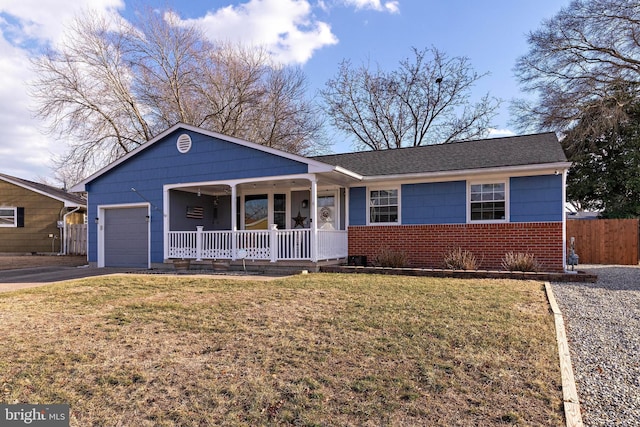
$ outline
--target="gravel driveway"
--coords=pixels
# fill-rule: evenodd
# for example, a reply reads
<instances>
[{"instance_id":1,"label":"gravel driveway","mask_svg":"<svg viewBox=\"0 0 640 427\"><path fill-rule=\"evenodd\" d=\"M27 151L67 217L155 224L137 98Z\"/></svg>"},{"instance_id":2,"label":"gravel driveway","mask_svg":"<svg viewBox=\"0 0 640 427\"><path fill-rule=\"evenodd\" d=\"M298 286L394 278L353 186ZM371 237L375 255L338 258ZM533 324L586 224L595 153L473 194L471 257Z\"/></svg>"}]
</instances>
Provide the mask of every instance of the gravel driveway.
<instances>
[{"instance_id":1,"label":"gravel driveway","mask_svg":"<svg viewBox=\"0 0 640 427\"><path fill-rule=\"evenodd\" d=\"M640 266L583 265L579 269L598 275L598 283L553 283L553 290L564 317L577 387L585 426L640 426Z\"/></svg>"}]
</instances>

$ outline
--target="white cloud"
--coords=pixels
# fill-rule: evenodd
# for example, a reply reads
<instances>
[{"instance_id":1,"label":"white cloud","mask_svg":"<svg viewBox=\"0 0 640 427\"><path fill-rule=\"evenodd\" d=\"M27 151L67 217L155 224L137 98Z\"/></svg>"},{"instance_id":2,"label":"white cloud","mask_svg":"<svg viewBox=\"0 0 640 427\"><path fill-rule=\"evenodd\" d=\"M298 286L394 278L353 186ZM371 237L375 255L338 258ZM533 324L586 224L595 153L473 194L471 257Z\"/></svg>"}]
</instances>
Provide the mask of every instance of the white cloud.
<instances>
[{"instance_id":1,"label":"white cloud","mask_svg":"<svg viewBox=\"0 0 640 427\"><path fill-rule=\"evenodd\" d=\"M305 0L251 0L237 6L229 6L207 13L204 17L182 21L201 25L208 37L214 40L221 40L262 46L272 53L275 60L281 63L304 63L313 56L314 51L325 46L337 44L338 39L331 31L330 24L314 19L309 2Z\"/></svg>"},{"instance_id":2,"label":"white cloud","mask_svg":"<svg viewBox=\"0 0 640 427\"><path fill-rule=\"evenodd\" d=\"M381 0L343 0L346 5L354 6L357 9L369 9L377 11L385 11L391 13L399 13L399 1L394 0L382 2Z\"/></svg>"},{"instance_id":3,"label":"white cloud","mask_svg":"<svg viewBox=\"0 0 640 427\"><path fill-rule=\"evenodd\" d=\"M3 0L0 4L0 127L3 131L0 149L0 172L28 179L34 179L51 175L51 154L60 153L64 150L63 143L46 136L41 131L43 125L39 120L34 118L30 108L31 102L27 89L27 82L35 77L30 70L29 51L39 45L58 42L62 36L65 27L77 12L88 7L102 12L115 7L124 7L123 0L89 0L70 2L66 0Z\"/></svg>"},{"instance_id":4,"label":"white cloud","mask_svg":"<svg viewBox=\"0 0 640 427\"><path fill-rule=\"evenodd\" d=\"M25 35L30 38L56 42L61 36L65 27L76 14L85 9L90 8L97 11L103 11L124 8L124 0L81 0L77 1L59 0L3 0L0 6L0 13L5 13L19 20Z\"/></svg>"},{"instance_id":5,"label":"white cloud","mask_svg":"<svg viewBox=\"0 0 640 427\"><path fill-rule=\"evenodd\" d=\"M4 37L0 37L0 101L0 126L3 130L0 151L0 172L24 178L31 179L49 174L49 160L51 156L48 140L39 130L40 123L33 118L29 110L29 101L25 81L31 77L28 67L29 61L26 52L9 44Z\"/></svg>"},{"instance_id":6,"label":"white cloud","mask_svg":"<svg viewBox=\"0 0 640 427\"><path fill-rule=\"evenodd\" d=\"M503 129L489 128L488 138L494 138L503 137L514 136L517 134L513 131L508 129Z\"/></svg>"},{"instance_id":7,"label":"white cloud","mask_svg":"<svg viewBox=\"0 0 640 427\"><path fill-rule=\"evenodd\" d=\"M102 13L124 9L126 0L0 0L0 127L3 131L3 141L0 145L0 171L28 179L49 175L51 152L60 153L63 149L63 143L41 134L43 124L32 116L26 82L34 77L30 72L29 53L46 44L57 45L64 36L64 31L75 15L86 9ZM264 46L272 53L276 62L302 64L309 60L318 49L338 43L338 38L332 31L330 24L319 19L314 15L310 0L250 0L235 6L227 6L211 12L200 18L187 21L201 24L207 35L214 39ZM399 1L385 0L318 0L313 4L318 12L328 13L332 5L341 4L361 10L370 10L392 13L399 13Z\"/></svg>"}]
</instances>

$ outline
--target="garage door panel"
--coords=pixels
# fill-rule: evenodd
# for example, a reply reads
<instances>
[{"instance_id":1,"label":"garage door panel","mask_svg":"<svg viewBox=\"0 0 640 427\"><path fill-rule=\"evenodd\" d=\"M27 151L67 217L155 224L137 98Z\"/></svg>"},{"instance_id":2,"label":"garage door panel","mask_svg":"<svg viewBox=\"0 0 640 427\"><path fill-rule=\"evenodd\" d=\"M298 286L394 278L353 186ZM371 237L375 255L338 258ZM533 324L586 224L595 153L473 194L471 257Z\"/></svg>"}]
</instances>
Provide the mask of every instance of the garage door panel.
<instances>
[{"instance_id":1,"label":"garage door panel","mask_svg":"<svg viewBox=\"0 0 640 427\"><path fill-rule=\"evenodd\" d=\"M145 207L138 208L129 208L105 209L104 234L105 267L140 267L144 268L148 267L148 225L146 218L149 210Z\"/></svg>"}]
</instances>

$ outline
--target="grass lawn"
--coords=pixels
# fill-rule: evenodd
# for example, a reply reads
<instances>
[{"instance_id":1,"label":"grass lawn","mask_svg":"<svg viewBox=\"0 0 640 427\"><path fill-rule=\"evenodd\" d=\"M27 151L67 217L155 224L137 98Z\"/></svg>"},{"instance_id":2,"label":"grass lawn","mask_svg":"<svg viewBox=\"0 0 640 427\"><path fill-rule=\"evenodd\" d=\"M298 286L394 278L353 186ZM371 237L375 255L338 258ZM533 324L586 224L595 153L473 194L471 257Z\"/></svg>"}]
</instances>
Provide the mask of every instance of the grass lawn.
<instances>
[{"instance_id":1,"label":"grass lawn","mask_svg":"<svg viewBox=\"0 0 640 427\"><path fill-rule=\"evenodd\" d=\"M494 425L561 426L563 421L559 367L553 322L540 281L466 280L385 276L310 274L268 282L213 280L202 277L131 275L101 277L0 294L0 401L4 403L70 403L72 426L340 425L398 425L487 426Z\"/></svg>"}]
</instances>

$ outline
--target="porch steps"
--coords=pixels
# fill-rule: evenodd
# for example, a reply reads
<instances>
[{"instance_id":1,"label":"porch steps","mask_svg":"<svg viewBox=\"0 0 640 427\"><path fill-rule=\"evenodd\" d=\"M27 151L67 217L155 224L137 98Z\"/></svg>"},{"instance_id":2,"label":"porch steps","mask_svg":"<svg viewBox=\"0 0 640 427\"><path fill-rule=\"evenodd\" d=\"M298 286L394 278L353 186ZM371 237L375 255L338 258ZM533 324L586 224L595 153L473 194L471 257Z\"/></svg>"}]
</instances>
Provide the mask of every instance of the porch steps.
<instances>
[{"instance_id":1,"label":"porch steps","mask_svg":"<svg viewBox=\"0 0 640 427\"><path fill-rule=\"evenodd\" d=\"M265 260L245 260L244 266L242 260L231 261L229 260L222 260L215 263L210 259L199 261L191 259L189 265L188 269L183 271L186 273L190 271L194 273L220 272L227 271L240 272L245 271L254 274L284 275L299 274L303 271L314 272L320 272L321 268L327 267L338 266L342 264L346 264L347 258L342 258L338 259L326 260L314 262L306 260L290 261L279 261L275 263ZM175 270L175 264L171 261L166 261L163 263L153 264L151 269L164 270Z\"/></svg>"},{"instance_id":2,"label":"porch steps","mask_svg":"<svg viewBox=\"0 0 640 427\"><path fill-rule=\"evenodd\" d=\"M280 261L273 263L268 261L260 260L253 261L245 259L244 266L242 260L231 261L230 266L230 271L242 271L246 268L246 272L269 274L298 274L304 270L311 272L319 272L321 267L337 265L346 263L346 258L341 259L320 261L315 263L310 261Z\"/></svg>"},{"instance_id":3,"label":"porch steps","mask_svg":"<svg viewBox=\"0 0 640 427\"><path fill-rule=\"evenodd\" d=\"M254 274L272 274L279 275L298 274L305 270L309 272L319 272L321 267L338 265L346 263L346 258L321 261L315 263L310 261L281 261L274 263L263 260L245 260L244 266L242 260L230 261L227 262L228 270L236 272L245 270ZM215 268L211 260L207 260L199 261L191 260L190 264L189 271L198 271L202 272L209 271L221 271L219 267ZM165 263L157 267L161 269L173 269L172 263Z\"/></svg>"}]
</instances>

